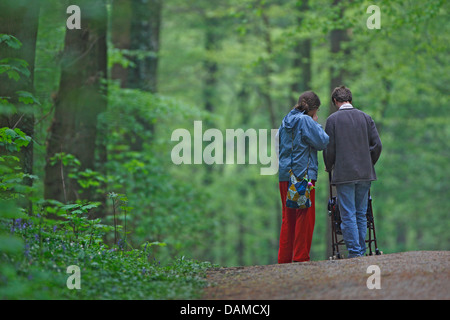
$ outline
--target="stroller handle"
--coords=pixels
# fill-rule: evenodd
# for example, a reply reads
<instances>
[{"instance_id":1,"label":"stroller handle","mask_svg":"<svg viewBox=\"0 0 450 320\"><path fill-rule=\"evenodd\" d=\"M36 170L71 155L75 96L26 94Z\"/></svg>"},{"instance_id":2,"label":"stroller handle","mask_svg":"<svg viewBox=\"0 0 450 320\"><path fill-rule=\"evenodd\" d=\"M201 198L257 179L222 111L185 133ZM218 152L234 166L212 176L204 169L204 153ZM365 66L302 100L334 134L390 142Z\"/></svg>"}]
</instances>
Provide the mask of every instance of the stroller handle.
<instances>
[{"instance_id":1,"label":"stroller handle","mask_svg":"<svg viewBox=\"0 0 450 320\"><path fill-rule=\"evenodd\" d=\"M332 179L332 175L331 171L328 172L329 182L329 186L330 200L332 197L332 182L331 184Z\"/></svg>"}]
</instances>

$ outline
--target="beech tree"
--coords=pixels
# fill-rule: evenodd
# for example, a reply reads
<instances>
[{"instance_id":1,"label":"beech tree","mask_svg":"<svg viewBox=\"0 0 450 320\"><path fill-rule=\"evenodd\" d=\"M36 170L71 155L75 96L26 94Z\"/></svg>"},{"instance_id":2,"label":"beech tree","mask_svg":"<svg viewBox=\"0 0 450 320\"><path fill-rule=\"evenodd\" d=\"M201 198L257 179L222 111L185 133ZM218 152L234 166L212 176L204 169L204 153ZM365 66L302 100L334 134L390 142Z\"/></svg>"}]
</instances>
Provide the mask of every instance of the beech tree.
<instances>
[{"instance_id":1,"label":"beech tree","mask_svg":"<svg viewBox=\"0 0 450 320\"><path fill-rule=\"evenodd\" d=\"M51 159L57 154L70 154L76 157L81 163L79 170L96 169L96 158L97 118L107 107L105 80L107 76L107 48L106 37L107 25L106 4L104 0L89 1L81 0L77 2L81 12L81 29L66 29L65 44L61 65L61 74L59 90L54 99L55 110L47 141L47 151L44 183L45 187L44 197L48 199L54 199L64 202L76 200L84 197L78 183L68 177L68 168L64 168L63 162L52 163Z\"/></svg>"}]
</instances>

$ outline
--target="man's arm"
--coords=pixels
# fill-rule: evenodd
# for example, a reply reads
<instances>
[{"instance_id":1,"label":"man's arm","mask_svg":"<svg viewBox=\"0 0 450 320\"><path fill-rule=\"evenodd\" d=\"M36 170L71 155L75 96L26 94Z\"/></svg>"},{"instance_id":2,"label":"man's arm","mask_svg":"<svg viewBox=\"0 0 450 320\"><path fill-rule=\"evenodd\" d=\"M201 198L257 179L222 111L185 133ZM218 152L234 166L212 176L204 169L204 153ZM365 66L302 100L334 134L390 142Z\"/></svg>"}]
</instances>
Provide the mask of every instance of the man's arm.
<instances>
[{"instance_id":1,"label":"man's arm","mask_svg":"<svg viewBox=\"0 0 450 320\"><path fill-rule=\"evenodd\" d=\"M334 122L329 119L327 119L325 130L325 131L329 137L329 142L327 148L323 150L323 155L325 167L326 172L331 172L334 166L335 160L335 154L336 150L335 148L334 127Z\"/></svg>"},{"instance_id":2,"label":"man's arm","mask_svg":"<svg viewBox=\"0 0 450 320\"><path fill-rule=\"evenodd\" d=\"M382 144L376 127L375 123L371 117L369 117L369 147L373 165L375 165L379 158L381 154L382 148Z\"/></svg>"}]
</instances>

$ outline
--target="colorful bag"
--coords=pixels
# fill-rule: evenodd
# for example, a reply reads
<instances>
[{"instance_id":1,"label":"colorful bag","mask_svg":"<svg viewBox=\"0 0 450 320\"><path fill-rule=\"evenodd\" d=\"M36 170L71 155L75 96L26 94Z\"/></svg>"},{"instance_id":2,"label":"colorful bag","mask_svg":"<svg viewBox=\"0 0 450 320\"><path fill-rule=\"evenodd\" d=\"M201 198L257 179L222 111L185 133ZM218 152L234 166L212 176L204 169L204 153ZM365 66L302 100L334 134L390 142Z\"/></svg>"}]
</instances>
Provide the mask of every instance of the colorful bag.
<instances>
[{"instance_id":1,"label":"colorful bag","mask_svg":"<svg viewBox=\"0 0 450 320\"><path fill-rule=\"evenodd\" d=\"M296 209L305 209L310 207L311 205L310 195L311 191L314 187L308 178L309 159L310 155L308 155L308 162L304 177L300 179L296 177L292 169L292 159L294 139L294 133L292 133L291 163L290 175L286 203L286 207Z\"/></svg>"},{"instance_id":2,"label":"colorful bag","mask_svg":"<svg viewBox=\"0 0 450 320\"><path fill-rule=\"evenodd\" d=\"M288 190L287 194L286 207L290 208L299 209L305 209L310 207L311 205L310 195L312 187L312 183L308 179L307 170L303 179L299 179L296 177L291 168L290 173L290 177Z\"/></svg>"}]
</instances>

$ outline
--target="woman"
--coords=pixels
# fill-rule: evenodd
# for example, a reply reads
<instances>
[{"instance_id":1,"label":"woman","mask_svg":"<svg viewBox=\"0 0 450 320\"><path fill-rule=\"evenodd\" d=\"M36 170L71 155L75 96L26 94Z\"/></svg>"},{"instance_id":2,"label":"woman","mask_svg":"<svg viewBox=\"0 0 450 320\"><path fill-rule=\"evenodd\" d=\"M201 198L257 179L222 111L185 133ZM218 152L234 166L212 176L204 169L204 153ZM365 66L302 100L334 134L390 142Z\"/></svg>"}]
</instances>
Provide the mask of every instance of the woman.
<instances>
[{"instance_id":1,"label":"woman","mask_svg":"<svg viewBox=\"0 0 450 320\"><path fill-rule=\"evenodd\" d=\"M300 95L298 102L290 112L285 116L279 129L279 186L282 204L282 220L278 258L278 263L284 263L310 261L310 251L315 221L315 189L311 193L311 206L307 209L292 209L286 207L286 200L289 178L289 172L292 163L292 170L297 177L303 177L308 166L308 176L312 181L314 185L317 179L317 170L318 166L317 155L317 150L322 150L326 148L329 140L328 136L317 121L318 119L317 112L320 106L320 99L313 91L307 91Z\"/></svg>"}]
</instances>

